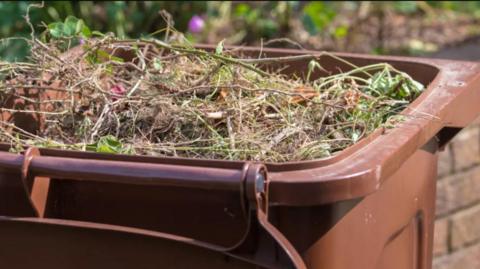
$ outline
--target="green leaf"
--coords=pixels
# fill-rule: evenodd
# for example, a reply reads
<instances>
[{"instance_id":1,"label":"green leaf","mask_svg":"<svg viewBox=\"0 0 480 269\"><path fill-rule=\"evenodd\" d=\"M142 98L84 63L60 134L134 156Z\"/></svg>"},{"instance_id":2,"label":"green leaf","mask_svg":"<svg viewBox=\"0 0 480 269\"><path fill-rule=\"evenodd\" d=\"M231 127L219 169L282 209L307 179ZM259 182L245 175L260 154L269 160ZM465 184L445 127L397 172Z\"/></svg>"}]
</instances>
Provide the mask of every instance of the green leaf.
<instances>
[{"instance_id":1,"label":"green leaf","mask_svg":"<svg viewBox=\"0 0 480 269\"><path fill-rule=\"evenodd\" d=\"M97 152L116 153L120 153L123 146L122 143L119 142L116 137L110 135L102 137L98 142L97 147Z\"/></svg>"},{"instance_id":2,"label":"green leaf","mask_svg":"<svg viewBox=\"0 0 480 269\"><path fill-rule=\"evenodd\" d=\"M155 70L162 70L163 66L161 61L157 58L156 57L153 61L153 66Z\"/></svg>"},{"instance_id":3,"label":"green leaf","mask_svg":"<svg viewBox=\"0 0 480 269\"><path fill-rule=\"evenodd\" d=\"M49 32L52 37L59 38L63 36L64 34L64 27L63 23L59 22L54 22L56 23L52 23L47 26Z\"/></svg>"},{"instance_id":4,"label":"green leaf","mask_svg":"<svg viewBox=\"0 0 480 269\"><path fill-rule=\"evenodd\" d=\"M220 54L218 55L222 54L224 47L224 41L226 40L223 40L221 41L217 44L215 52L217 53L215 54Z\"/></svg>"},{"instance_id":5,"label":"green leaf","mask_svg":"<svg viewBox=\"0 0 480 269\"><path fill-rule=\"evenodd\" d=\"M264 20L259 20L258 22L260 30L261 28L261 33L263 36L270 37L274 35L274 34L278 32L278 23L270 19L266 19Z\"/></svg>"},{"instance_id":6,"label":"green leaf","mask_svg":"<svg viewBox=\"0 0 480 269\"><path fill-rule=\"evenodd\" d=\"M65 19L64 26L64 33L65 35L70 37L76 35L77 32L80 32L81 28L79 30L78 28L80 24L80 28L81 27L82 21L73 16L69 16Z\"/></svg>"},{"instance_id":7,"label":"green leaf","mask_svg":"<svg viewBox=\"0 0 480 269\"><path fill-rule=\"evenodd\" d=\"M108 53L107 51L103 50L97 50L97 60L101 61L99 62L113 61L120 62L124 62L122 58L114 56Z\"/></svg>"},{"instance_id":8,"label":"green leaf","mask_svg":"<svg viewBox=\"0 0 480 269\"><path fill-rule=\"evenodd\" d=\"M124 59L116 56L111 56L110 58L111 60L119 63L123 63L124 61Z\"/></svg>"},{"instance_id":9,"label":"green leaf","mask_svg":"<svg viewBox=\"0 0 480 269\"><path fill-rule=\"evenodd\" d=\"M90 144L86 146L86 150L102 153L108 153L125 154L129 154L133 153L133 151L132 147L123 145L117 138L111 135L107 135L107 136L100 137L98 141L96 143Z\"/></svg>"},{"instance_id":10,"label":"green leaf","mask_svg":"<svg viewBox=\"0 0 480 269\"><path fill-rule=\"evenodd\" d=\"M68 37L74 37L79 35L85 38L88 38L92 36L91 30L85 24L82 20L77 18L73 16L68 16L63 23L59 22L52 23L48 25L48 29L51 36L55 38Z\"/></svg>"},{"instance_id":11,"label":"green leaf","mask_svg":"<svg viewBox=\"0 0 480 269\"><path fill-rule=\"evenodd\" d=\"M240 17L246 16L250 11L251 9L249 5L244 3L239 3L235 8L235 16Z\"/></svg>"},{"instance_id":12,"label":"green leaf","mask_svg":"<svg viewBox=\"0 0 480 269\"><path fill-rule=\"evenodd\" d=\"M303 25L310 35L316 35L318 32L317 28L311 17L305 14L302 17L302 23Z\"/></svg>"},{"instance_id":13,"label":"green leaf","mask_svg":"<svg viewBox=\"0 0 480 269\"><path fill-rule=\"evenodd\" d=\"M348 33L348 26L340 26L336 28L335 28L334 32L334 36L338 39L340 39L346 37Z\"/></svg>"},{"instance_id":14,"label":"green leaf","mask_svg":"<svg viewBox=\"0 0 480 269\"><path fill-rule=\"evenodd\" d=\"M104 61L106 61L110 59L110 54L104 50L97 50L97 57L103 60Z\"/></svg>"},{"instance_id":15,"label":"green leaf","mask_svg":"<svg viewBox=\"0 0 480 269\"><path fill-rule=\"evenodd\" d=\"M304 14L306 14L311 20L317 29L321 31L326 27L332 22L336 15L335 11L329 3L320 2L312 1L305 5L303 9Z\"/></svg>"},{"instance_id":16,"label":"green leaf","mask_svg":"<svg viewBox=\"0 0 480 269\"><path fill-rule=\"evenodd\" d=\"M400 13L408 14L412 14L418 11L418 6L416 2L414 1L397 1L393 3L393 6L396 11Z\"/></svg>"},{"instance_id":17,"label":"green leaf","mask_svg":"<svg viewBox=\"0 0 480 269\"><path fill-rule=\"evenodd\" d=\"M83 25L83 27L81 29L81 35L85 38L90 38L92 35L92 33L89 27L85 25Z\"/></svg>"},{"instance_id":18,"label":"green leaf","mask_svg":"<svg viewBox=\"0 0 480 269\"><path fill-rule=\"evenodd\" d=\"M93 31L91 32L92 36L104 37L106 35L100 32L95 30L96 31Z\"/></svg>"},{"instance_id":19,"label":"green leaf","mask_svg":"<svg viewBox=\"0 0 480 269\"><path fill-rule=\"evenodd\" d=\"M259 19L260 15L260 10L256 9L252 10L246 14L245 19L246 22L251 25L252 24L253 24Z\"/></svg>"}]
</instances>

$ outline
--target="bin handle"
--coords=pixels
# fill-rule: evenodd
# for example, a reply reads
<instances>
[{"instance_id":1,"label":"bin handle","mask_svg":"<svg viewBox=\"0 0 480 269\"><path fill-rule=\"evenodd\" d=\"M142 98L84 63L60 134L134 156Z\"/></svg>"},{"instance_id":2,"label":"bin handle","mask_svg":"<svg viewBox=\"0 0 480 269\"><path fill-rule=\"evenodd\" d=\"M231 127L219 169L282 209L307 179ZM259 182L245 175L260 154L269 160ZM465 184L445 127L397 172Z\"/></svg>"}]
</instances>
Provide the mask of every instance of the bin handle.
<instances>
[{"instance_id":1,"label":"bin handle","mask_svg":"<svg viewBox=\"0 0 480 269\"><path fill-rule=\"evenodd\" d=\"M50 182L50 178L61 179L69 179L83 181L108 182L140 185L163 186L170 186L213 190L234 191L243 192L243 181L246 171L237 169L208 168L202 167L182 167L178 165L142 163L134 163L122 161L101 161L72 158L42 156L38 148L30 147L25 151L21 165L21 177L22 185L31 204L39 217L43 217ZM5 167L17 166L18 161L16 157L12 162L6 158L1 158ZM13 154L0 153L0 157L9 157Z\"/></svg>"},{"instance_id":2,"label":"bin handle","mask_svg":"<svg viewBox=\"0 0 480 269\"><path fill-rule=\"evenodd\" d=\"M268 221L268 187L267 172L265 166L260 164L246 162L241 172L242 184L240 188L248 216L248 220L246 231L239 241L231 246L226 247L213 245L205 242L198 242L199 245L205 248L235 256L239 255L237 250L243 248L247 240L253 234L255 225L254 218L255 218L260 229L273 239L276 244L285 254L293 267L299 269L306 269L306 266L301 256L295 248L281 232L273 225ZM21 167L21 178L23 187L30 203L40 221L44 220L44 215L50 181L50 177L65 176L71 177L76 173L72 171L67 172L60 168L62 163L53 166L50 159L44 159L49 157L41 156L37 147L31 147L26 150ZM140 184L167 185L172 183L162 184L163 180L146 181L144 180L139 182L135 179L123 178L120 182L116 176L115 180L110 180L106 179L106 181ZM104 176L104 174L95 172L95 168L91 169L89 176L83 179L98 181L95 176ZM196 186L200 183L187 181L182 186ZM223 183L216 187L230 189L232 185ZM93 223L88 223L88 227L99 227L104 225ZM80 162L85 161L80 159L72 159L71 162ZM68 158L55 158L59 160L68 160ZM86 172L82 170L81 176L85 176ZM80 176L73 176L74 179L80 179Z\"/></svg>"},{"instance_id":3,"label":"bin handle","mask_svg":"<svg viewBox=\"0 0 480 269\"><path fill-rule=\"evenodd\" d=\"M185 187L212 190L238 191L242 182L242 173L241 169L207 167L194 167L175 164L151 163L145 163L124 161L98 160L84 159L69 157L63 157L41 156L38 150L32 147L27 150L24 157L20 158L10 153L0 153L0 167L9 169L22 167L23 175L25 179L29 177L49 177L57 179L66 179L84 181L106 182L139 185Z\"/></svg>"}]
</instances>

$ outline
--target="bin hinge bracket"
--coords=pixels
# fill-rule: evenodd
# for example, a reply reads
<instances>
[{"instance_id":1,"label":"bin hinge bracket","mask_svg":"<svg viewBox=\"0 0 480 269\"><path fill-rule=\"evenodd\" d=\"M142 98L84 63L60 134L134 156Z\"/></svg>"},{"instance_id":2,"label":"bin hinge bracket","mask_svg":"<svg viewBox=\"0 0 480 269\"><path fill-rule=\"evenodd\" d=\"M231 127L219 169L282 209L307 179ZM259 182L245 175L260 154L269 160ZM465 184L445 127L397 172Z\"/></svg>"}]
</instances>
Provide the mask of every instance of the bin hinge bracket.
<instances>
[{"instance_id":1,"label":"bin hinge bracket","mask_svg":"<svg viewBox=\"0 0 480 269\"><path fill-rule=\"evenodd\" d=\"M268 201L268 190L269 185L266 167L261 164L251 163L247 165L245 177L245 186L246 196L250 209L255 214L253 214L256 218L261 229L269 235L277 245L284 253L290 262L291 263L288 267L292 266L298 269L305 269L306 266L302 258L298 252L283 234L273 225L269 222L268 215L269 202Z\"/></svg>"},{"instance_id":2,"label":"bin hinge bracket","mask_svg":"<svg viewBox=\"0 0 480 269\"><path fill-rule=\"evenodd\" d=\"M25 193L33 209L38 217L43 218L44 216L45 210L49 189L50 182L50 178L44 177L36 177L30 170L30 166L32 161L36 156L40 156L40 152L38 148L34 147L30 147L25 151L24 158L21 170L21 178Z\"/></svg>"}]
</instances>

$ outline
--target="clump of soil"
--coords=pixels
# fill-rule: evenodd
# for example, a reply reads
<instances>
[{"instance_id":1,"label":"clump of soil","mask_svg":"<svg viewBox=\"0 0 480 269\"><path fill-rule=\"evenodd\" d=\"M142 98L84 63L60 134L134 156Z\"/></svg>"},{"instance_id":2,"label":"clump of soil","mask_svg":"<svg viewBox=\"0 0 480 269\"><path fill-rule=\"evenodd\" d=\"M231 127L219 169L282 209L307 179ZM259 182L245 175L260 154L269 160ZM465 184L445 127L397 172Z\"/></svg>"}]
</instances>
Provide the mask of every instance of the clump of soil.
<instances>
[{"instance_id":1,"label":"clump of soil","mask_svg":"<svg viewBox=\"0 0 480 269\"><path fill-rule=\"evenodd\" d=\"M13 145L15 149L31 146L115 153L235 160L257 160L277 162L320 158L330 156L350 146L368 135L381 126L388 125L399 119L397 115L422 92L423 86L408 75L385 63L359 67L326 52L315 55L301 55L278 58L250 58L239 51L225 49L221 43L211 52L195 48L176 33L164 41L154 39L122 40L109 35L89 39L48 37L45 42L35 38L28 41L31 45L31 60L24 63L12 63L0 62L0 100L2 109L0 140ZM349 65L351 70L331 75L322 68L322 57L334 57L341 66ZM301 77L281 73L293 61L305 61L305 72ZM76 42L81 44L65 54Z\"/></svg>"}]
</instances>

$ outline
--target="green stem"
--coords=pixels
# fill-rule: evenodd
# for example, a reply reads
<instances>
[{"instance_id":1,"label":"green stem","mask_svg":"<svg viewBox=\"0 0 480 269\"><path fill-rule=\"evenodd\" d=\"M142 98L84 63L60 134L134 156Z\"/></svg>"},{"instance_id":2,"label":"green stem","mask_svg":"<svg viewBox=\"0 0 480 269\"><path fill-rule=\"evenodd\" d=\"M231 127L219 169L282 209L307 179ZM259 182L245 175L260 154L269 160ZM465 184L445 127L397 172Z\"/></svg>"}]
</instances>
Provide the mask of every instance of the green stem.
<instances>
[{"instance_id":1,"label":"green stem","mask_svg":"<svg viewBox=\"0 0 480 269\"><path fill-rule=\"evenodd\" d=\"M235 64L243 67L247 69L255 72L262 76L269 76L269 73L259 69L252 65L244 62L241 60L210 52L193 48L189 48L178 46L173 46L159 40L151 39L152 40L146 39L139 39L140 42L151 44L161 48L179 52L183 52L193 54L200 56L204 56L213 58L221 61L225 63ZM117 42L133 43L138 41L136 40L127 39L123 40L118 40Z\"/></svg>"}]
</instances>

